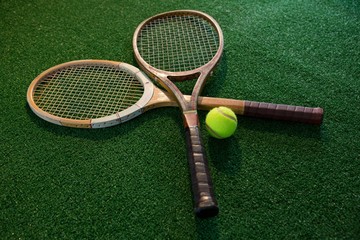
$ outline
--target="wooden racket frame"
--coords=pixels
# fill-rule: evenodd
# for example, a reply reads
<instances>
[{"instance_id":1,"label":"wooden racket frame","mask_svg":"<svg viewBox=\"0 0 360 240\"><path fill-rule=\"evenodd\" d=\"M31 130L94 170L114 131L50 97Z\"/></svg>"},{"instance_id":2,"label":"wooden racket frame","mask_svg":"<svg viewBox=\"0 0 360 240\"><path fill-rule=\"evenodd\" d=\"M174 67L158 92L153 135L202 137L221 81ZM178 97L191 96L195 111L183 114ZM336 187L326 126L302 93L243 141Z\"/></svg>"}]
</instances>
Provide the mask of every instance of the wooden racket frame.
<instances>
[{"instance_id":1,"label":"wooden racket frame","mask_svg":"<svg viewBox=\"0 0 360 240\"><path fill-rule=\"evenodd\" d=\"M208 77L219 61L222 55L224 44L224 40L222 31L215 19L208 15L199 11L189 10L177 10L156 15L142 22L135 31L133 39L133 46L135 58L141 69L145 71L148 75L168 91L176 100L182 110L188 153L188 160L190 169L195 213L198 217L212 217L217 215L219 211L217 202L214 193L206 156L206 152L203 145L200 135L198 114L197 113L197 107L199 96L203 88ZM193 70L177 72L172 72L159 69L152 66L143 59L139 51L137 44L137 40L140 32L145 25L156 19L175 15L185 15L198 16L204 19L213 26L218 35L218 50L210 61L204 65ZM186 99L184 95L176 86L172 81L180 81L198 78L193 89L190 99Z\"/></svg>"}]
</instances>

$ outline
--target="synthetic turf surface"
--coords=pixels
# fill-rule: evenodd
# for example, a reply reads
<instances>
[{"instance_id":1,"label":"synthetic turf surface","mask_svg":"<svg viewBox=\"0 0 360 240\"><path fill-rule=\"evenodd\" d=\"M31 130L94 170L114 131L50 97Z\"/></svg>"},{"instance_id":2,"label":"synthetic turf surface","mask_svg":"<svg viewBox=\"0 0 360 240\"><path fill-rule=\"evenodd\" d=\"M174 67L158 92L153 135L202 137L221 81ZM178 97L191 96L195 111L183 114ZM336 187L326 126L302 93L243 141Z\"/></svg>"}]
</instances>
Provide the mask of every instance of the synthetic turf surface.
<instances>
[{"instance_id":1,"label":"synthetic turf surface","mask_svg":"<svg viewBox=\"0 0 360 240\"><path fill-rule=\"evenodd\" d=\"M0 0L0 11L1 156L0 165L0 239L278 239L358 239L360 235L360 113L360 2L355 0L302 1L298 0L250 1L238 0L194 1L118 1L114 0L102 1L87 0L71 1L20 1ZM134 30L141 21L155 14L174 9L192 9L204 11L216 18L223 30L225 39L224 56L215 73L205 87L203 95L298 105L325 108L324 125L318 127L301 124L239 117L239 127L233 137L222 141L211 139L203 127L202 131L220 209L219 217L205 220L196 219L192 211L192 202L183 128L177 108L153 110L128 123L107 129L95 130L71 129L53 125L37 118L26 105L26 90L31 81L40 73L53 65L77 59L102 59L123 61L135 65L131 42ZM201 111L200 118L203 126L206 113ZM184 85L185 90L191 89L190 83Z\"/></svg>"}]
</instances>

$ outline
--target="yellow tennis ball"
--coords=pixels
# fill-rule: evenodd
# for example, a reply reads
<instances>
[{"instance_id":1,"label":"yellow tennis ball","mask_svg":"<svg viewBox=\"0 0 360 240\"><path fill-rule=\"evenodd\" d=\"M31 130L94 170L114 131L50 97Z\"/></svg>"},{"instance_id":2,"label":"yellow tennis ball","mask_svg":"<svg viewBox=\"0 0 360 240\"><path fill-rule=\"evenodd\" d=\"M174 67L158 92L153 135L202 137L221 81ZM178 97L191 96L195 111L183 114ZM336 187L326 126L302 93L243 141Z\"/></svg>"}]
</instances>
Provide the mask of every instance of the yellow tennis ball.
<instances>
[{"instance_id":1,"label":"yellow tennis ball","mask_svg":"<svg viewBox=\"0 0 360 240\"><path fill-rule=\"evenodd\" d=\"M214 108L207 114L206 119L206 126L207 130L211 136L215 138L222 139L227 138L233 135L237 127L237 118L235 113L230 109L226 107L218 107Z\"/></svg>"}]
</instances>

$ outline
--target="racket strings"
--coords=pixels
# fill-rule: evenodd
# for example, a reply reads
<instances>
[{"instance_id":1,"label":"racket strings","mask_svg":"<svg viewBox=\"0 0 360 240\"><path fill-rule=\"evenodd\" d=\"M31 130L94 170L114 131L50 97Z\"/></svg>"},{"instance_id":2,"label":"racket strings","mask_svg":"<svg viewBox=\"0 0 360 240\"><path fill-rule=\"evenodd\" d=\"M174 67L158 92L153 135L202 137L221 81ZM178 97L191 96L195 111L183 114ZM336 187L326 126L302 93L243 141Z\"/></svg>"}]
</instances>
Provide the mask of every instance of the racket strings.
<instances>
[{"instance_id":1,"label":"racket strings","mask_svg":"<svg viewBox=\"0 0 360 240\"><path fill-rule=\"evenodd\" d=\"M197 16L183 15L175 15L153 20L145 25L140 32L137 41L139 52L143 59L153 67L167 71L178 72L193 70L206 64L215 56L219 47L219 37L217 32L213 26L206 20Z\"/></svg>"},{"instance_id":2,"label":"racket strings","mask_svg":"<svg viewBox=\"0 0 360 240\"><path fill-rule=\"evenodd\" d=\"M122 70L107 66L72 66L67 68L61 69L44 77L35 90L33 95L34 100L38 107L47 112L58 117L81 120L98 118L108 116L124 110L133 105L141 98L144 90L142 84L133 76Z\"/></svg>"}]
</instances>

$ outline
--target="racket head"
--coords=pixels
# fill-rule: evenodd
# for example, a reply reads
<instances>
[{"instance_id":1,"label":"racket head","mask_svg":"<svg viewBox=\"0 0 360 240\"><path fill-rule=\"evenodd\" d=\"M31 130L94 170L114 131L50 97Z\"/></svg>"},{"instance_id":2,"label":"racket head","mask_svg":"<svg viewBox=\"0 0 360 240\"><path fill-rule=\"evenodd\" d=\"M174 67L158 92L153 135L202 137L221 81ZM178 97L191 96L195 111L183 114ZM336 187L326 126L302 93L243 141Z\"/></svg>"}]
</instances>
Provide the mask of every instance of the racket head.
<instances>
[{"instance_id":1,"label":"racket head","mask_svg":"<svg viewBox=\"0 0 360 240\"><path fill-rule=\"evenodd\" d=\"M133 38L133 46L135 58L141 69L154 79L162 78L166 77L172 81L177 81L190 80L198 77L202 74L210 73L219 61L223 51L224 40L222 31L216 20L207 14L199 11L189 10L178 10L162 13L151 17L140 24L135 31Z\"/></svg>"},{"instance_id":2,"label":"racket head","mask_svg":"<svg viewBox=\"0 0 360 240\"><path fill-rule=\"evenodd\" d=\"M30 85L27 92L27 102L34 113L41 118L49 122L59 125L78 128L101 128L113 126L129 120L141 114L145 105L151 100L154 90L154 86L147 76L137 68L125 63L102 60L78 60L57 65L45 71L35 78Z\"/></svg>"}]
</instances>

